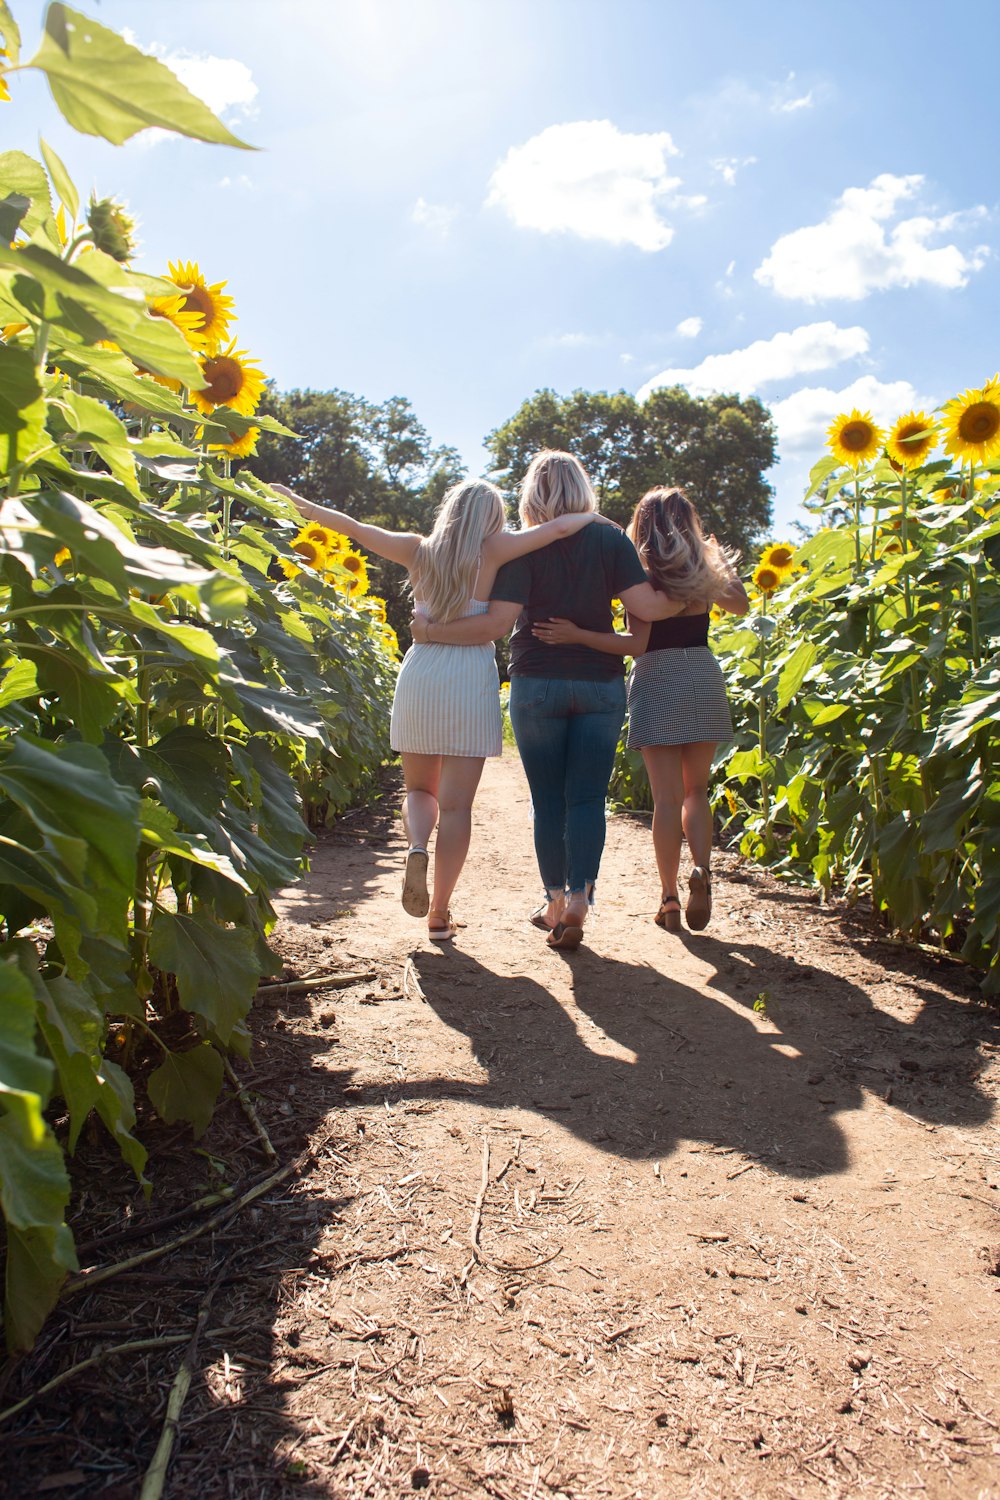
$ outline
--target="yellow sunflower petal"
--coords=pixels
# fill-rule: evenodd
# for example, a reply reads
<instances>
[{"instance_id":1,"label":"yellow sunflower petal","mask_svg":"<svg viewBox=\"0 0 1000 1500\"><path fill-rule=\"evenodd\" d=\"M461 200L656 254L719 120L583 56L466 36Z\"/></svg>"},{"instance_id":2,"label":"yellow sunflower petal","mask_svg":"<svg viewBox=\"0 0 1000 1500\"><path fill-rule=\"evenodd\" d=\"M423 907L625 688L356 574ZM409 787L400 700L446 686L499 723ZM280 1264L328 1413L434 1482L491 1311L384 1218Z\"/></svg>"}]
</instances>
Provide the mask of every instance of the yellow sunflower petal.
<instances>
[{"instance_id":1,"label":"yellow sunflower petal","mask_svg":"<svg viewBox=\"0 0 1000 1500\"><path fill-rule=\"evenodd\" d=\"M183 291L186 311L197 314L201 321L198 328L206 349L214 353L228 336L230 324L234 319L235 299L222 294L227 282L211 284L203 277L197 262L169 262L169 278Z\"/></svg>"},{"instance_id":2,"label":"yellow sunflower petal","mask_svg":"<svg viewBox=\"0 0 1000 1500\"><path fill-rule=\"evenodd\" d=\"M201 331L203 320L200 313L187 309L185 297L179 293L175 296L156 297L150 300L149 307L150 313L154 316L163 318L172 323L184 336L191 347L200 350L205 348L205 340Z\"/></svg>"},{"instance_id":3,"label":"yellow sunflower petal","mask_svg":"<svg viewBox=\"0 0 1000 1500\"><path fill-rule=\"evenodd\" d=\"M1000 378L994 376L984 387L967 390L963 396L957 397L942 408L945 423L944 440L945 452L960 461L966 459L975 462L991 462L994 456L1000 452Z\"/></svg>"},{"instance_id":4,"label":"yellow sunflower petal","mask_svg":"<svg viewBox=\"0 0 1000 1500\"><path fill-rule=\"evenodd\" d=\"M911 411L897 419L886 441L886 451L894 467L910 468L920 466L937 444L938 436L935 422L923 412Z\"/></svg>"},{"instance_id":5,"label":"yellow sunflower petal","mask_svg":"<svg viewBox=\"0 0 1000 1500\"><path fill-rule=\"evenodd\" d=\"M209 443L209 450L215 452L221 452L237 458L243 458L256 454L256 445L260 435L261 429L255 426L249 428L242 435L231 433L231 441L227 444Z\"/></svg>"},{"instance_id":6,"label":"yellow sunflower petal","mask_svg":"<svg viewBox=\"0 0 1000 1500\"><path fill-rule=\"evenodd\" d=\"M791 571L794 567L795 549L791 543L774 543L766 547L760 558L760 563L783 574Z\"/></svg>"},{"instance_id":7,"label":"yellow sunflower petal","mask_svg":"<svg viewBox=\"0 0 1000 1500\"><path fill-rule=\"evenodd\" d=\"M882 434L869 413L863 413L855 408L848 414L840 414L828 430L827 443L837 460L855 469L874 458L883 446Z\"/></svg>"},{"instance_id":8,"label":"yellow sunflower petal","mask_svg":"<svg viewBox=\"0 0 1000 1500\"><path fill-rule=\"evenodd\" d=\"M761 593L767 595L775 591L784 580L784 575L775 568L761 562L755 569L753 575L753 582Z\"/></svg>"},{"instance_id":9,"label":"yellow sunflower petal","mask_svg":"<svg viewBox=\"0 0 1000 1500\"><path fill-rule=\"evenodd\" d=\"M257 365L250 363L245 350L237 350L233 341L225 351L206 355L200 360L205 386L190 392L191 403L205 415L211 415L217 407L225 406L244 415L251 416L258 406L263 393L266 381L263 371Z\"/></svg>"}]
</instances>

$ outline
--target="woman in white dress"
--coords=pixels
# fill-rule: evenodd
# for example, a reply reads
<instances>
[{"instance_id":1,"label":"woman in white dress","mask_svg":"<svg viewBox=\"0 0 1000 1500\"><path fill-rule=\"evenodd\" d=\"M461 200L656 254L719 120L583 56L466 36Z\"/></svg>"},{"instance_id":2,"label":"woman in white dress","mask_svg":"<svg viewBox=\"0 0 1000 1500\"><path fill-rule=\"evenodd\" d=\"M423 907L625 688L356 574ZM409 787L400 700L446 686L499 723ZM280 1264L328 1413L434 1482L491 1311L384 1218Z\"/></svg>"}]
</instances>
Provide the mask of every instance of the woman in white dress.
<instances>
[{"instance_id":1,"label":"woman in white dress","mask_svg":"<svg viewBox=\"0 0 1000 1500\"><path fill-rule=\"evenodd\" d=\"M434 628L471 615L486 614L497 570L504 564L574 534L599 518L594 512L567 514L523 532L505 532L504 502L497 487L478 478L455 485L444 498L430 536L395 532L357 521L342 512L306 500L279 484L273 487L293 500L304 519L317 521L409 570L415 611L427 622L425 642L410 647L401 665L392 708L391 745L401 756L405 788L403 818L408 844L402 895L403 908L412 916L427 916L431 940L450 941L456 932L449 905L468 852L471 835L471 810L486 758L502 754L502 735L498 678L493 641L471 647L434 642ZM427 890L428 845L437 825L432 897Z\"/></svg>"}]
</instances>

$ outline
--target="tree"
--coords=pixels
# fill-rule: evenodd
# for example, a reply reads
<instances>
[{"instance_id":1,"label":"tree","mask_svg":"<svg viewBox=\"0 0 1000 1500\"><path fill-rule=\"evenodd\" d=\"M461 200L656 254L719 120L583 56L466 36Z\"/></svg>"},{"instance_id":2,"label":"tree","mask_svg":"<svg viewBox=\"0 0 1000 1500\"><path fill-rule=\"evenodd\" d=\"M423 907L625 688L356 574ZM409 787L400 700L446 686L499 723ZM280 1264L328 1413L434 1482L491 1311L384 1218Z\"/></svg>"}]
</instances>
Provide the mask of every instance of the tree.
<instances>
[{"instance_id":1,"label":"tree","mask_svg":"<svg viewBox=\"0 0 1000 1500\"><path fill-rule=\"evenodd\" d=\"M767 530L771 514L771 489L762 475L775 461L775 434L768 410L758 401L729 395L695 398L680 386L656 390L643 405L627 392L575 392L566 398L544 389L525 401L515 415L486 438L501 484L512 498L534 453L545 447L563 448L579 457L594 482L603 511L624 524L642 493L658 483L683 487L698 507L707 529L747 553Z\"/></svg>"},{"instance_id":2,"label":"tree","mask_svg":"<svg viewBox=\"0 0 1000 1500\"><path fill-rule=\"evenodd\" d=\"M775 431L767 408L754 397L743 400L734 395L717 395L695 399L681 386L654 390L644 405L649 461L649 482L674 484L682 487L696 505L707 529L747 554L766 534L771 519L773 490L762 475L775 463Z\"/></svg>"}]
</instances>

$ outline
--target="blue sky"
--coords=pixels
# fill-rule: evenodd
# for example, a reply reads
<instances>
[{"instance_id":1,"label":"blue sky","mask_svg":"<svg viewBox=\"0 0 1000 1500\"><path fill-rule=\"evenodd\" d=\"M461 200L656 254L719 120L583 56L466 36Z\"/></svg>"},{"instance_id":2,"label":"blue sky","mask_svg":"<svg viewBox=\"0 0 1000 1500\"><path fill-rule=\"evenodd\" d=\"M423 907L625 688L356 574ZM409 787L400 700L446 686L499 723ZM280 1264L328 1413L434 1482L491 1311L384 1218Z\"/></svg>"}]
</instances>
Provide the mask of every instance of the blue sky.
<instances>
[{"instance_id":1,"label":"blue sky","mask_svg":"<svg viewBox=\"0 0 1000 1500\"><path fill-rule=\"evenodd\" d=\"M2 106L8 145L35 152L40 129L83 187L124 197L140 219L144 269L190 258L237 298L239 340L282 387L347 388L376 401L405 394L436 441L455 445L473 470L483 466L482 438L538 387L640 390L658 378L758 395L772 407L781 434L774 530L787 530L830 420L855 402L886 421L919 403L935 404L995 373L1000 283L994 105L1000 16L998 0L969 0L954 14L924 0L766 0L490 0L92 0L81 9L169 61L258 152L241 152L145 133L120 150L75 134L60 119L40 78L12 78L13 104ZM45 7L12 1L31 55Z\"/></svg>"}]
</instances>

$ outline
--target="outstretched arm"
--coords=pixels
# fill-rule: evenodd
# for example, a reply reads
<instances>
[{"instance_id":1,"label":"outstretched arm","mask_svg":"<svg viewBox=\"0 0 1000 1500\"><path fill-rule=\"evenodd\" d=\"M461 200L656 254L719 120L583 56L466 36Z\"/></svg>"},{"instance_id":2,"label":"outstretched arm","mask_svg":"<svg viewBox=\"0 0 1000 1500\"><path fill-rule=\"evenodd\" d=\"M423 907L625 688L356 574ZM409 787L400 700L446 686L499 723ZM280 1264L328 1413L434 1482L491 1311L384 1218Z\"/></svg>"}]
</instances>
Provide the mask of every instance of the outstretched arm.
<instances>
[{"instance_id":1,"label":"outstretched arm","mask_svg":"<svg viewBox=\"0 0 1000 1500\"><path fill-rule=\"evenodd\" d=\"M544 523L516 532L499 532L487 539L483 550L498 567L505 563L539 550L554 541L574 535L591 523L615 524L605 517L591 511L560 516Z\"/></svg>"},{"instance_id":2,"label":"outstretched arm","mask_svg":"<svg viewBox=\"0 0 1000 1500\"><path fill-rule=\"evenodd\" d=\"M558 618L535 622L532 633L547 644L579 644L607 654L636 656L645 652L651 627L649 622L629 617L627 621L628 629L622 632L597 632L584 629L565 619Z\"/></svg>"},{"instance_id":3,"label":"outstretched arm","mask_svg":"<svg viewBox=\"0 0 1000 1500\"><path fill-rule=\"evenodd\" d=\"M522 604L496 600L492 601L486 614L467 616L446 624L427 621L426 617L415 613L411 618L411 629L414 641L419 644L429 643L434 644L473 645L487 644L507 634L513 626L522 610Z\"/></svg>"},{"instance_id":4,"label":"outstretched arm","mask_svg":"<svg viewBox=\"0 0 1000 1500\"><path fill-rule=\"evenodd\" d=\"M284 485L274 484L270 487L291 500L305 520L318 522L334 531L345 535L381 556L405 566L411 566L423 537L417 534L392 532L383 528L360 522L340 511L319 505L300 496Z\"/></svg>"}]
</instances>

